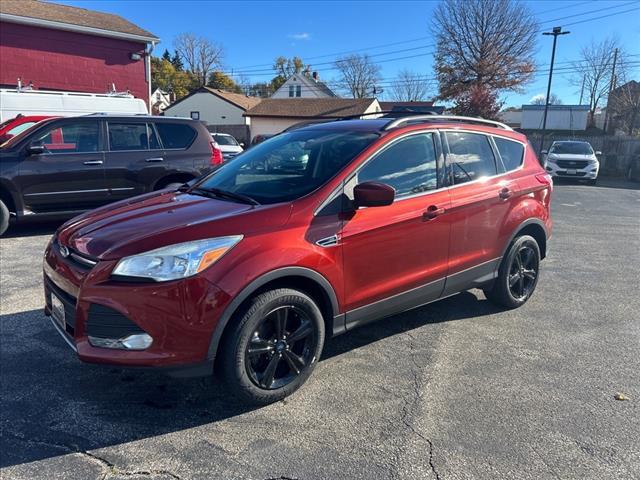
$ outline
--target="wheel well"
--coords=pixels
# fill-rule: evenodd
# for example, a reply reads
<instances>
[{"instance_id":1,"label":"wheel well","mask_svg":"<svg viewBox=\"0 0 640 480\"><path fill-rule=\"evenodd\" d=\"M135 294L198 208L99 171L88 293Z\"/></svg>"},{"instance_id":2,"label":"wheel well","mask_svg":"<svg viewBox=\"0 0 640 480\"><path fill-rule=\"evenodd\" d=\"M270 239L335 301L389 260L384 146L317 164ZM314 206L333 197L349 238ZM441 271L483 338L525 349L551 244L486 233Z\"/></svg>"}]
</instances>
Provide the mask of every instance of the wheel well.
<instances>
[{"instance_id":1,"label":"wheel well","mask_svg":"<svg viewBox=\"0 0 640 480\"><path fill-rule=\"evenodd\" d=\"M526 235L530 235L535 239L538 244L540 248L541 258L544 259L546 255L546 244L547 240L545 231L539 224L533 223L526 226L519 231L516 236Z\"/></svg>"},{"instance_id":2,"label":"wheel well","mask_svg":"<svg viewBox=\"0 0 640 480\"><path fill-rule=\"evenodd\" d=\"M17 213L17 211L13 198L9 192L4 188L0 188L0 199L6 206L9 211L10 212Z\"/></svg>"},{"instance_id":3,"label":"wheel well","mask_svg":"<svg viewBox=\"0 0 640 480\"><path fill-rule=\"evenodd\" d=\"M306 276L287 276L275 279L259 287L248 296L233 312L229 321L225 326L217 346L218 352L221 347L226 344L226 338L232 330L236 314L244 309L251 299L263 292L280 288L291 288L303 292L314 300L318 306L324 319L326 336L330 337L333 330L333 319L334 313L330 297L322 286L313 280ZM217 365L219 356L216 351L215 362Z\"/></svg>"},{"instance_id":4,"label":"wheel well","mask_svg":"<svg viewBox=\"0 0 640 480\"><path fill-rule=\"evenodd\" d=\"M185 183L195 178L192 174L180 173L178 174L174 174L164 177L157 181L155 185L154 190L158 190L163 188L169 184L177 182Z\"/></svg>"}]
</instances>

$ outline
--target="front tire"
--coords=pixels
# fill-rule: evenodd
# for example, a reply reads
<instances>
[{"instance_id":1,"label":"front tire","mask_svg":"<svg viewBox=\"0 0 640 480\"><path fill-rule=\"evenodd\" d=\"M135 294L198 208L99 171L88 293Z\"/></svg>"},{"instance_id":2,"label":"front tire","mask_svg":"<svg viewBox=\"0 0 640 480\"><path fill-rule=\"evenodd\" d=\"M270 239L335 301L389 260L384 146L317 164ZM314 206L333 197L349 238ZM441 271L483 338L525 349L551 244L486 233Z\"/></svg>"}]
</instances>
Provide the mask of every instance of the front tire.
<instances>
[{"instance_id":1,"label":"front tire","mask_svg":"<svg viewBox=\"0 0 640 480\"><path fill-rule=\"evenodd\" d=\"M237 314L232 332L225 339L221 354L221 371L224 381L235 395L248 403L262 405L280 400L293 393L305 382L312 372L320 356L323 347L325 331L323 318L320 310L314 301L303 292L286 288L281 288L262 293L251 299L247 306Z\"/></svg>"},{"instance_id":2,"label":"front tire","mask_svg":"<svg viewBox=\"0 0 640 480\"><path fill-rule=\"evenodd\" d=\"M539 275L540 251L538 244L534 238L528 235L522 235L515 239L501 263L498 275L491 289L484 290L485 296L493 303L511 309L519 307L525 303L532 295L537 285Z\"/></svg>"},{"instance_id":3,"label":"front tire","mask_svg":"<svg viewBox=\"0 0 640 480\"><path fill-rule=\"evenodd\" d=\"M0 199L0 237L7 231L9 225L9 221L10 215L9 211L5 204Z\"/></svg>"}]
</instances>

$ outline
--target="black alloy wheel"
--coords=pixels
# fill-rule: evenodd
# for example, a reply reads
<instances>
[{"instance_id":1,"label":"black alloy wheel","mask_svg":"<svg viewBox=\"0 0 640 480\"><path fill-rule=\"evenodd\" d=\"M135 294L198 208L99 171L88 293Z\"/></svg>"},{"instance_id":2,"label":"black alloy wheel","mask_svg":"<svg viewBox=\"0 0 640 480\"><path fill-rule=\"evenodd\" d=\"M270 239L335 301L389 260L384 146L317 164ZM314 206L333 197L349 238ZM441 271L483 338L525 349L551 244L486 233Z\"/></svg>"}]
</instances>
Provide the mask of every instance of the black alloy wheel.
<instances>
[{"instance_id":1,"label":"black alloy wheel","mask_svg":"<svg viewBox=\"0 0 640 480\"><path fill-rule=\"evenodd\" d=\"M528 244L524 244L519 248L514 256L512 261L508 279L509 288L512 295L518 301L526 300L532 292L537 280L538 272L538 262L537 255L532 246Z\"/></svg>"},{"instance_id":2,"label":"black alloy wheel","mask_svg":"<svg viewBox=\"0 0 640 480\"><path fill-rule=\"evenodd\" d=\"M291 305L279 307L271 311L259 322L250 339L245 350L245 365L250 379L258 387L269 390L278 389L290 383L303 372L312 363L318 340L314 325L305 312Z\"/></svg>"}]
</instances>

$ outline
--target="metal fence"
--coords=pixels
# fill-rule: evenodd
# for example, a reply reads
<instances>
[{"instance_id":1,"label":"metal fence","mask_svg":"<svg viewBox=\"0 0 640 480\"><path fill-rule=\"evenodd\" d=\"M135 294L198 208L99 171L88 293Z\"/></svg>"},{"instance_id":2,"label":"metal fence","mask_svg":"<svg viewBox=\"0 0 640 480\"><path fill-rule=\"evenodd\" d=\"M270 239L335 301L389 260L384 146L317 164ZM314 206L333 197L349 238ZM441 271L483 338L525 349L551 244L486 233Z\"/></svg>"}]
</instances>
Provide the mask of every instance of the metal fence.
<instances>
[{"instance_id":1,"label":"metal fence","mask_svg":"<svg viewBox=\"0 0 640 480\"><path fill-rule=\"evenodd\" d=\"M640 138L628 136L600 135L585 135L575 134L570 136L566 135L553 134L545 136L544 150L548 150L554 141L567 140L572 140L585 141L590 143L595 151L602 151L602 156L600 157L601 169L601 173L610 176L623 176L628 178L639 179L640 175ZM540 143L541 137L539 133L528 133L527 136L539 156L540 154Z\"/></svg>"}]
</instances>

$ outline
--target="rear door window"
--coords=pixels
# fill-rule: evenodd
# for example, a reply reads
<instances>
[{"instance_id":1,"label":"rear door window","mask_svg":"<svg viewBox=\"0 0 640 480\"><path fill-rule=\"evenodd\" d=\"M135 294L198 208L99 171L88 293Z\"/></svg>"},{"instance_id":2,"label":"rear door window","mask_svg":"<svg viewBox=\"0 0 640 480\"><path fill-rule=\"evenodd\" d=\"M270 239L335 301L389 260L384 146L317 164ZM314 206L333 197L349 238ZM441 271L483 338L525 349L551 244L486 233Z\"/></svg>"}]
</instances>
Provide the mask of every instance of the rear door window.
<instances>
[{"instance_id":1,"label":"rear door window","mask_svg":"<svg viewBox=\"0 0 640 480\"><path fill-rule=\"evenodd\" d=\"M497 174L495 159L488 137L482 134L466 132L446 132L446 137L449 148L447 159L454 185L470 182L485 177L492 176Z\"/></svg>"},{"instance_id":2,"label":"rear door window","mask_svg":"<svg viewBox=\"0 0 640 480\"><path fill-rule=\"evenodd\" d=\"M159 148L157 140L153 131L147 123L108 122L108 131L110 151L127 151L146 150Z\"/></svg>"},{"instance_id":3,"label":"rear door window","mask_svg":"<svg viewBox=\"0 0 640 480\"><path fill-rule=\"evenodd\" d=\"M506 171L517 169L523 163L524 150L524 146L522 143L498 137L493 137Z\"/></svg>"},{"instance_id":4,"label":"rear door window","mask_svg":"<svg viewBox=\"0 0 640 480\"><path fill-rule=\"evenodd\" d=\"M82 153L89 153L98 151L99 145L99 130L98 122L70 122L60 126L56 126L47 130L31 143L31 145L38 146L44 146L47 152L53 154Z\"/></svg>"},{"instance_id":5,"label":"rear door window","mask_svg":"<svg viewBox=\"0 0 640 480\"><path fill-rule=\"evenodd\" d=\"M186 124L158 122L155 125L161 140L163 146L167 149L186 149L192 144L197 134L194 128Z\"/></svg>"}]
</instances>

